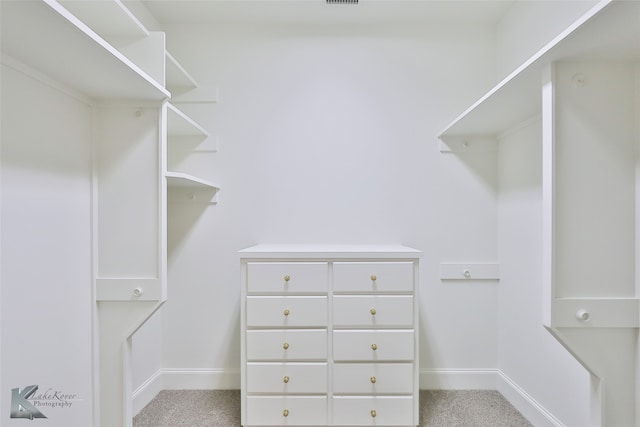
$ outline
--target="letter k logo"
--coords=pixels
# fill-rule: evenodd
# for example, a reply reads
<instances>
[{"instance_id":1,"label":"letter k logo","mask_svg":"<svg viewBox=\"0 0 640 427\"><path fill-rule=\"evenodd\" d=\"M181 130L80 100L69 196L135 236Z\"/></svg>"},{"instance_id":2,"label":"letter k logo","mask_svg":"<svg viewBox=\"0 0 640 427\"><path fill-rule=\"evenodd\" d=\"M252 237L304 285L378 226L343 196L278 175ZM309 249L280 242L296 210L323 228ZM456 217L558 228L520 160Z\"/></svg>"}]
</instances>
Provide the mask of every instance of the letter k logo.
<instances>
[{"instance_id":1,"label":"letter k logo","mask_svg":"<svg viewBox=\"0 0 640 427\"><path fill-rule=\"evenodd\" d=\"M43 414L27 400L30 397L37 391L38 387L37 385L29 385L31 386L24 387L22 391L17 388L12 389L11 409L10 418L27 418L32 420L35 418L48 418Z\"/></svg>"}]
</instances>

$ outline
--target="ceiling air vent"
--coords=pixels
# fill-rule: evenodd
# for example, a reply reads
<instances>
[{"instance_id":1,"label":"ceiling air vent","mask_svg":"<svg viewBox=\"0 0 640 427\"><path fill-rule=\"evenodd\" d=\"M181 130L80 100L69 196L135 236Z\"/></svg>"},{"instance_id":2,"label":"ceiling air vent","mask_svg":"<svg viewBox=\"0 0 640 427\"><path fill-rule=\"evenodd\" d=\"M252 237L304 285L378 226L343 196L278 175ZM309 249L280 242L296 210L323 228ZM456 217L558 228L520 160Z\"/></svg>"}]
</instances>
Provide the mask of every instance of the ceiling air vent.
<instances>
[{"instance_id":1,"label":"ceiling air vent","mask_svg":"<svg viewBox=\"0 0 640 427\"><path fill-rule=\"evenodd\" d=\"M326 3L329 4L358 4L358 0L326 0Z\"/></svg>"}]
</instances>

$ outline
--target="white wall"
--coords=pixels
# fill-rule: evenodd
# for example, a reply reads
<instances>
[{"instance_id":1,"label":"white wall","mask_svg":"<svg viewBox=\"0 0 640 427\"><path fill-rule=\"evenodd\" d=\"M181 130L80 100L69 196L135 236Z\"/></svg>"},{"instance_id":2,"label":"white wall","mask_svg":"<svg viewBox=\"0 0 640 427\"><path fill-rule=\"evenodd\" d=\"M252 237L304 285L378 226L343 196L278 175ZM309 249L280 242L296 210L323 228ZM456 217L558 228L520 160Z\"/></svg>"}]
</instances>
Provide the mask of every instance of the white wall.
<instances>
[{"instance_id":1,"label":"white wall","mask_svg":"<svg viewBox=\"0 0 640 427\"><path fill-rule=\"evenodd\" d=\"M434 136L452 118L491 84L491 77L519 63L594 2L553 2L558 11L533 14L531 7L552 7L546 2L521 2L503 24L496 70L493 33L487 29L434 26L428 28L252 27L170 27L169 46L201 82L220 86L221 101L204 124L220 136L220 153L198 153L184 160L183 166L223 184L220 206L177 206L170 211L170 302L140 336L134 381L138 387L159 365L175 373L171 386L231 384L239 363L239 277L235 251L256 243L404 243L425 251L421 288L421 367L437 374L434 384L449 371L500 369L569 426L585 424L586 375L536 324L537 269L536 210L539 202L538 173L530 160L536 153L531 134L503 141L500 156L500 201L497 205L498 161L494 154L460 157L439 154ZM8 422L8 389L33 384L78 395L71 408L46 409L50 425L89 425L91 417L91 340L90 107L3 67L2 150L2 421ZM503 281L496 283L442 283L437 278L437 264L442 261L492 261L503 258ZM525 244L513 244L519 232ZM41 324L56 326L43 331Z\"/></svg>"},{"instance_id":2,"label":"white wall","mask_svg":"<svg viewBox=\"0 0 640 427\"><path fill-rule=\"evenodd\" d=\"M635 298L637 261L635 229L637 223L636 198L636 177L638 160L636 156L638 116L636 93L637 64L590 62L577 63L565 62L555 66L555 135L554 146L555 162L555 200L554 215L555 239L553 292L557 298ZM633 324L615 323L609 328L558 328L567 346L602 379L604 406L603 426L623 426L637 424L635 378L631 373L636 370L637 313L635 309L630 316L635 317ZM613 318L624 312L620 306L606 311L590 308L591 319ZM571 78L578 74L585 76L586 85L574 85Z\"/></svg>"},{"instance_id":3,"label":"white wall","mask_svg":"<svg viewBox=\"0 0 640 427\"><path fill-rule=\"evenodd\" d=\"M168 48L201 83L219 86L220 102L203 121L221 140L218 154L200 153L184 159L182 166L222 183L219 206L172 208L170 215L169 300L162 310L162 327L153 326L162 338L166 389L187 385L196 388L239 387L234 381L239 361L239 280L236 250L258 243L298 242L313 243L403 243L425 251L421 284L421 361L423 387L491 387L481 379L483 372L499 372L523 388L529 409L538 403L551 410L526 414L534 419L583 426L588 416L588 375L542 327L540 284L540 201L539 124L502 139L500 154L451 155L438 153L435 136L454 117L493 84L545 44L596 1L557 2L518 2L495 30L464 27L382 28L227 26L170 26L167 37ZM439 262L492 262L502 260L501 282L440 282L437 271Z\"/></svg>"},{"instance_id":4,"label":"white wall","mask_svg":"<svg viewBox=\"0 0 640 427\"><path fill-rule=\"evenodd\" d=\"M149 381L153 380L155 375L159 372L162 367L162 354L163 350L162 343L162 324L160 312L155 312L147 321L133 336L132 341L132 362L131 371L133 392L142 387ZM161 388L155 389L151 396L148 396L147 399L153 398ZM143 407L133 407L134 414L138 412ZM145 400L143 406L148 402Z\"/></svg>"},{"instance_id":5,"label":"white wall","mask_svg":"<svg viewBox=\"0 0 640 427\"><path fill-rule=\"evenodd\" d=\"M64 427L85 427L92 424L92 340L91 181L91 108L74 98L8 67L3 64L1 85L2 99L1 233L2 257L1 354L0 386L3 396L0 408L0 423L4 426L24 426L25 419L10 419L11 389L35 385L39 387L35 395L44 395L38 407L47 419L37 419L38 425ZM66 406L46 406L58 402Z\"/></svg>"},{"instance_id":6,"label":"white wall","mask_svg":"<svg viewBox=\"0 0 640 427\"><path fill-rule=\"evenodd\" d=\"M500 193L499 206L501 277L499 299L499 366L504 374L523 389L565 426L580 426L589 425L590 386L588 373L542 325L542 194L541 123L538 119L524 127L507 135L500 141L499 158ZM537 415L533 412L527 416L533 421Z\"/></svg>"},{"instance_id":7,"label":"white wall","mask_svg":"<svg viewBox=\"0 0 640 427\"><path fill-rule=\"evenodd\" d=\"M421 367L431 371L496 369L497 357L497 284L442 283L437 279L440 261L495 261L497 256L496 154L465 159L440 154L435 136L458 112L486 89L493 74L493 33L487 29L438 25L427 28L317 27L177 26L168 28L168 47L201 84L218 85L221 99L204 124L219 136L219 153L196 153L183 161L181 166L222 184L218 206L172 206L169 215L169 300L162 309L163 359L169 388L183 386L238 386L239 348L239 267L236 250L258 243L403 243L425 251L420 290L422 316Z\"/></svg>"},{"instance_id":8,"label":"white wall","mask_svg":"<svg viewBox=\"0 0 640 427\"><path fill-rule=\"evenodd\" d=\"M541 124L539 120L503 136L500 145L500 197L499 208L501 274L499 348L499 365L504 374L525 390L531 397L554 415L558 421L568 426L590 424L590 386L588 373L542 326L542 266L541 135ZM597 1L519 1L511 8L498 27L498 77L502 78L598 2ZM634 253L626 250L622 254Z\"/></svg>"}]
</instances>

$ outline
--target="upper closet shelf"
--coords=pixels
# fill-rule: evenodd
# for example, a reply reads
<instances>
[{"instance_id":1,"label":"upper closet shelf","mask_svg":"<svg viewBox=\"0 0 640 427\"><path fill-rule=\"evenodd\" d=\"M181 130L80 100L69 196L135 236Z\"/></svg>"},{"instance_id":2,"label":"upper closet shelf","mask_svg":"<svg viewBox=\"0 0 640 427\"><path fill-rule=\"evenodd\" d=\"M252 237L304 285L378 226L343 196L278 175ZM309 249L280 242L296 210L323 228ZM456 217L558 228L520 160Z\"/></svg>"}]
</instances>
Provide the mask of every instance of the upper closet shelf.
<instances>
[{"instance_id":1,"label":"upper closet shelf","mask_svg":"<svg viewBox=\"0 0 640 427\"><path fill-rule=\"evenodd\" d=\"M42 1L0 1L2 52L7 55L55 80L70 88L98 101L132 100L141 101L159 101L171 95L163 86L125 56L58 2L54 0ZM117 7L119 2L113 1Z\"/></svg>"},{"instance_id":2,"label":"upper closet shelf","mask_svg":"<svg viewBox=\"0 0 640 427\"><path fill-rule=\"evenodd\" d=\"M204 189L219 190L218 186L211 182L191 175L179 172L168 172L165 174L169 186L177 188L197 188Z\"/></svg>"},{"instance_id":3,"label":"upper closet shelf","mask_svg":"<svg viewBox=\"0 0 640 427\"><path fill-rule=\"evenodd\" d=\"M452 149L456 146L470 147L475 142L481 143L495 139L498 135L541 113L541 91L543 66L558 61L616 61L635 62L640 60L640 2L626 1L603 0L596 5L473 104L440 133L439 138Z\"/></svg>"},{"instance_id":4,"label":"upper closet shelf","mask_svg":"<svg viewBox=\"0 0 640 427\"><path fill-rule=\"evenodd\" d=\"M168 172L164 174L166 176L168 189L167 196L169 202L180 203L218 203L218 197L219 187L209 181L187 174L179 172Z\"/></svg>"},{"instance_id":5,"label":"upper closet shelf","mask_svg":"<svg viewBox=\"0 0 640 427\"><path fill-rule=\"evenodd\" d=\"M146 28L124 4L119 0L82 1L76 0L58 0L62 5L73 14L102 37L107 39L111 36L122 37L140 38L149 36L149 32Z\"/></svg>"},{"instance_id":6,"label":"upper closet shelf","mask_svg":"<svg viewBox=\"0 0 640 427\"><path fill-rule=\"evenodd\" d=\"M196 82L193 78L173 56L168 51L165 52L166 60L166 86L174 96L180 93L195 89L198 86Z\"/></svg>"},{"instance_id":7,"label":"upper closet shelf","mask_svg":"<svg viewBox=\"0 0 640 427\"><path fill-rule=\"evenodd\" d=\"M199 85L196 81L176 59L176 58L167 51L165 52L166 74L166 86L172 95L172 102L177 103L216 103L218 99L217 87L204 86Z\"/></svg>"}]
</instances>

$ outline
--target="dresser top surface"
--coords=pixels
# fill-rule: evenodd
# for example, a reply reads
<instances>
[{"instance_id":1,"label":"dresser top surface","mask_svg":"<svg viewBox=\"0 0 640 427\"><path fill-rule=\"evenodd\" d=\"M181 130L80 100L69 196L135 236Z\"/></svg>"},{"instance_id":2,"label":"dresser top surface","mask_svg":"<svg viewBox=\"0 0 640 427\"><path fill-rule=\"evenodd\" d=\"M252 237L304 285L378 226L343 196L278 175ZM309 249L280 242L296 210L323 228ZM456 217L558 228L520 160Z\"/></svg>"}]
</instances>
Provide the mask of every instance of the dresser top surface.
<instances>
[{"instance_id":1,"label":"dresser top surface","mask_svg":"<svg viewBox=\"0 0 640 427\"><path fill-rule=\"evenodd\" d=\"M335 245L319 244L261 244L244 249L239 252L241 258L333 258L337 259L346 258L350 259L365 258L387 258L391 259L404 258L416 259L420 257L421 251L413 248L397 244L354 244L350 245L344 244Z\"/></svg>"}]
</instances>

